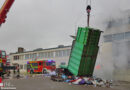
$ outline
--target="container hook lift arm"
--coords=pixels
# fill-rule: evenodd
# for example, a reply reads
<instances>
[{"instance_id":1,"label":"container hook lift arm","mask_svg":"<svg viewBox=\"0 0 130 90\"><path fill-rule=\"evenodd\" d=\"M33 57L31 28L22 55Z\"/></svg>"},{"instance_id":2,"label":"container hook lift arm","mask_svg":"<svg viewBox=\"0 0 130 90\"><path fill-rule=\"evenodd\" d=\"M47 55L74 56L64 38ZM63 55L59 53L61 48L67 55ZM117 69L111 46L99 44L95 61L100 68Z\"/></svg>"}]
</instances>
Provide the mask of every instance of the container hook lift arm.
<instances>
[{"instance_id":1,"label":"container hook lift arm","mask_svg":"<svg viewBox=\"0 0 130 90\"><path fill-rule=\"evenodd\" d=\"M5 20L7 16L7 14L10 9L12 5L15 0L5 0L4 4L3 5L0 10L0 27L3 22L4 24L6 20Z\"/></svg>"}]
</instances>

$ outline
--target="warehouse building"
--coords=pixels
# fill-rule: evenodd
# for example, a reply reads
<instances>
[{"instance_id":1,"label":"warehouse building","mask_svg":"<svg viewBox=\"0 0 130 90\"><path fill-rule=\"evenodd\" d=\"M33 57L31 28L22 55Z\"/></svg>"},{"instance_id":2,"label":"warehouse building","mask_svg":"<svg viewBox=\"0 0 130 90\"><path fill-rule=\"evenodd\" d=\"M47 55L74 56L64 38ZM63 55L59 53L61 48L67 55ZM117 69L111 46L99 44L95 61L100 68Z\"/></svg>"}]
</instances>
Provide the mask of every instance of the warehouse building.
<instances>
[{"instance_id":1,"label":"warehouse building","mask_svg":"<svg viewBox=\"0 0 130 90\"><path fill-rule=\"evenodd\" d=\"M27 65L27 61L34 61L38 60L36 61L45 60L55 60L56 62L56 66L58 67L61 63L65 63L68 64L69 57L71 49L71 46L67 46L59 45L58 47L54 48L49 48L45 49L39 48L32 51L26 51L22 48L18 48L18 52L14 53L12 53L9 55L10 59L11 65L19 64L20 66L21 71L26 71Z\"/></svg>"}]
</instances>

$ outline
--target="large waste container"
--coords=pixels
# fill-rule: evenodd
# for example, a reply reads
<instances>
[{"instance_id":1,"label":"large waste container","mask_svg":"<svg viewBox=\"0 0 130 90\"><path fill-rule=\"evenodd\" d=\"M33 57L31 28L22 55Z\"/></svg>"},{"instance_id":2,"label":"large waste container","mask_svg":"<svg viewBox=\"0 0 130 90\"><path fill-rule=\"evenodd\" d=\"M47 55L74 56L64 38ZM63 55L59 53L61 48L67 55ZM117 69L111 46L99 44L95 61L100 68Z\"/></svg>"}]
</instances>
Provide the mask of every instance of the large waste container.
<instances>
[{"instance_id":1,"label":"large waste container","mask_svg":"<svg viewBox=\"0 0 130 90\"><path fill-rule=\"evenodd\" d=\"M70 57L68 64L68 67L67 67L70 72L76 76L92 76L96 60L99 47L98 46L99 41L101 32L100 30L86 27L85 28L81 27L79 27L78 30L76 38L76 40L74 40L72 47L72 49Z\"/></svg>"}]
</instances>

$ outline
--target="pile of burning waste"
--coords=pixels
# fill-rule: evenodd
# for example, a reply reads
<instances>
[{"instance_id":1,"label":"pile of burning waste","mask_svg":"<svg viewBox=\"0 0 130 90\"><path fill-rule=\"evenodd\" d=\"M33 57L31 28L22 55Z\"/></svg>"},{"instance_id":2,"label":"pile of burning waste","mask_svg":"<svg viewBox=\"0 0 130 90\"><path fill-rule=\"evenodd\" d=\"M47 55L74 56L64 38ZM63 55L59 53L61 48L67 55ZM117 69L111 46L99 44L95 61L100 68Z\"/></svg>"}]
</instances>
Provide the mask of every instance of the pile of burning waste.
<instances>
[{"instance_id":1,"label":"pile of burning waste","mask_svg":"<svg viewBox=\"0 0 130 90\"><path fill-rule=\"evenodd\" d=\"M86 85L84 84L89 85L93 85L95 87L99 86L100 87L111 87L112 83L112 80L108 81L109 80L104 80L100 78L90 77L79 77L69 76L63 75L60 77L52 75L51 78L51 80L56 81L62 82L66 82L70 84L79 85Z\"/></svg>"},{"instance_id":2,"label":"pile of burning waste","mask_svg":"<svg viewBox=\"0 0 130 90\"><path fill-rule=\"evenodd\" d=\"M112 80L107 80L95 77L96 76L90 77L85 77L79 76L81 77L70 75L66 75L63 73L58 73L54 71L50 73L51 77L51 80L61 82L66 82L70 84L79 85L93 85L94 87L98 87L96 86L101 87L111 87L112 85Z\"/></svg>"}]
</instances>

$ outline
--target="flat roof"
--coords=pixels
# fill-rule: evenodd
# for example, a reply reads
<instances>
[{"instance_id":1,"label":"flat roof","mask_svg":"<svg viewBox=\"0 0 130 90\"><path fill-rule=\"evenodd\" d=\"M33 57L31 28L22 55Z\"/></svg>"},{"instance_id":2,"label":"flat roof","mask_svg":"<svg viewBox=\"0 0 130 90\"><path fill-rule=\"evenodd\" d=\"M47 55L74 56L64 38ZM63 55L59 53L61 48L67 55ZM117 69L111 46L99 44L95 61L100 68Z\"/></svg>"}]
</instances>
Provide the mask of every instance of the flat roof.
<instances>
[{"instance_id":1,"label":"flat roof","mask_svg":"<svg viewBox=\"0 0 130 90\"><path fill-rule=\"evenodd\" d=\"M66 48L71 47L71 45L67 45L69 46L58 47L60 46L52 48L47 48L43 49L41 48L35 49L31 51L26 51L21 53L25 53L38 51L51 50L55 49ZM20 53L16 52L14 53L10 53L10 55L15 54L22 54Z\"/></svg>"}]
</instances>

